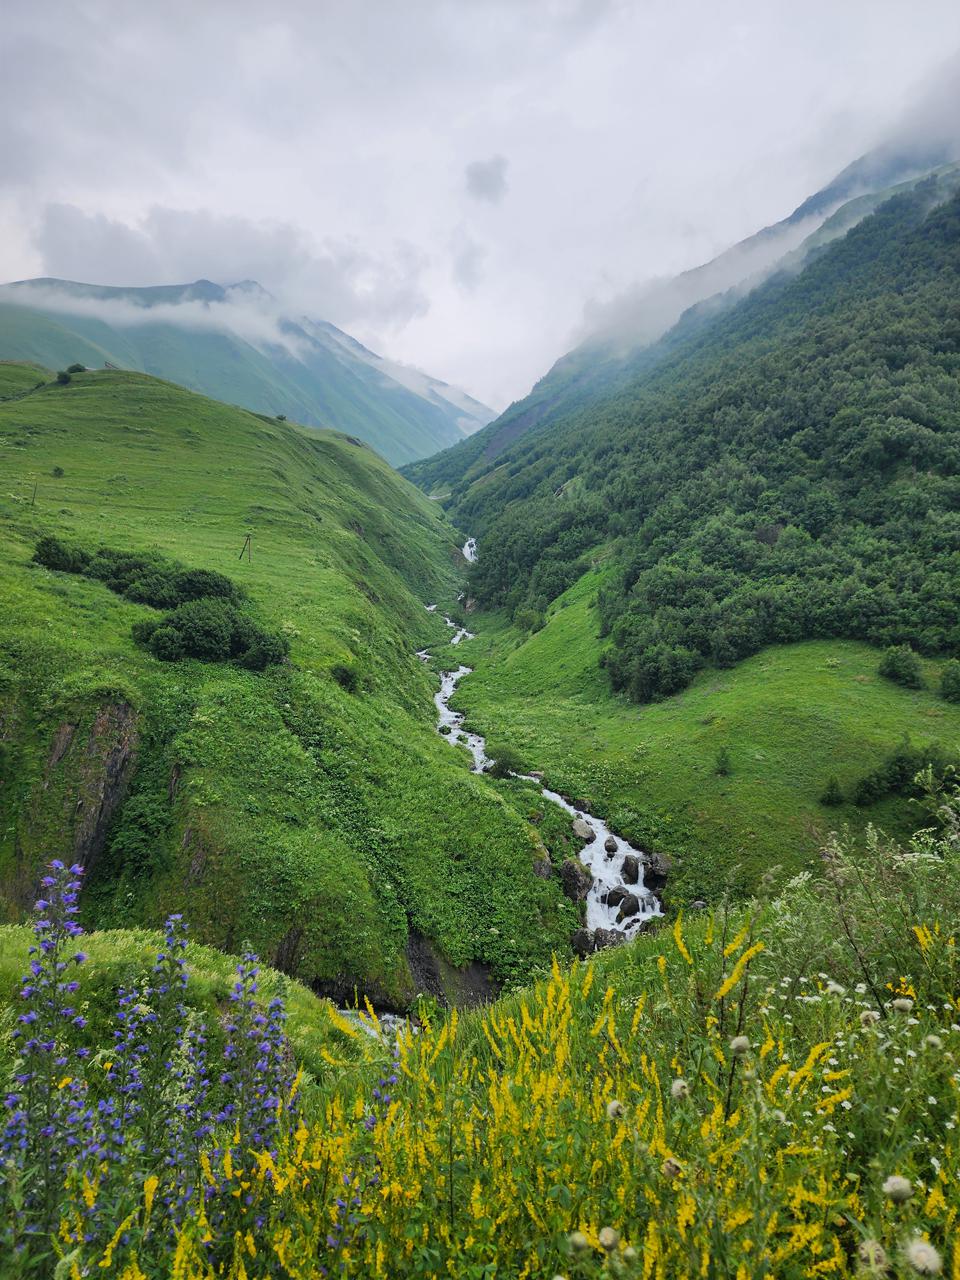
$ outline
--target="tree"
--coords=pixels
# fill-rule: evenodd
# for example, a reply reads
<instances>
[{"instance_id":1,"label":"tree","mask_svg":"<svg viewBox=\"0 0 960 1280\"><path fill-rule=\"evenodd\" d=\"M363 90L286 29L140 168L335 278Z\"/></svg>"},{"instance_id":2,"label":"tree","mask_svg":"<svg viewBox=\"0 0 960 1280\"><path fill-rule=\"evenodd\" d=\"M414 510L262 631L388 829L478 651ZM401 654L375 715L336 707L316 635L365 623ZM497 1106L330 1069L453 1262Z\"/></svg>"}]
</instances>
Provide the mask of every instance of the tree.
<instances>
[{"instance_id":1,"label":"tree","mask_svg":"<svg viewBox=\"0 0 960 1280\"><path fill-rule=\"evenodd\" d=\"M67 367L66 372L71 375L86 372L86 367L80 363L73 363Z\"/></svg>"},{"instance_id":2,"label":"tree","mask_svg":"<svg viewBox=\"0 0 960 1280\"><path fill-rule=\"evenodd\" d=\"M56 380L58 384L63 385L70 383L71 379L71 374L65 370L57 371Z\"/></svg>"},{"instance_id":3,"label":"tree","mask_svg":"<svg viewBox=\"0 0 960 1280\"><path fill-rule=\"evenodd\" d=\"M889 646L885 651L877 672L885 678L909 688L919 689L923 687L922 671L919 659L909 645Z\"/></svg>"},{"instance_id":4,"label":"tree","mask_svg":"<svg viewBox=\"0 0 960 1280\"><path fill-rule=\"evenodd\" d=\"M730 756L727 748L723 745L717 753L715 761L715 773L719 776L728 776L732 771L732 766Z\"/></svg>"},{"instance_id":5,"label":"tree","mask_svg":"<svg viewBox=\"0 0 960 1280\"><path fill-rule=\"evenodd\" d=\"M941 696L946 700L952 702L960 702L960 663L956 660L951 660L945 664L941 675L940 688Z\"/></svg>"}]
</instances>

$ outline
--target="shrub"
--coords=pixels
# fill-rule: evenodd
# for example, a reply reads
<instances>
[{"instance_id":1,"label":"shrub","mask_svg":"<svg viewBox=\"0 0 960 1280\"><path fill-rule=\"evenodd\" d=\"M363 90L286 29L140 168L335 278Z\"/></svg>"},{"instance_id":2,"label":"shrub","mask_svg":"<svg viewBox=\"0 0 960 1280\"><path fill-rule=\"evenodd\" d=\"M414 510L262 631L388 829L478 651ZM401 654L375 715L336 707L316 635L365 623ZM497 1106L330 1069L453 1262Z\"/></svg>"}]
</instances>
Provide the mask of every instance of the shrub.
<instances>
[{"instance_id":1,"label":"shrub","mask_svg":"<svg viewBox=\"0 0 960 1280\"><path fill-rule=\"evenodd\" d=\"M522 772L524 767L523 762L517 753L509 747L498 750L496 757L487 771L491 777L500 779L508 777L512 774Z\"/></svg>"},{"instance_id":2,"label":"shrub","mask_svg":"<svg viewBox=\"0 0 960 1280\"><path fill-rule=\"evenodd\" d=\"M215 597L235 601L243 597L242 589L221 573L203 568L180 570L173 575L172 584L179 603L197 599Z\"/></svg>"},{"instance_id":3,"label":"shrub","mask_svg":"<svg viewBox=\"0 0 960 1280\"><path fill-rule=\"evenodd\" d=\"M909 645L889 646L885 651L877 672L885 678L909 688L918 689L923 687L922 671L919 658Z\"/></svg>"},{"instance_id":4,"label":"shrub","mask_svg":"<svg viewBox=\"0 0 960 1280\"><path fill-rule=\"evenodd\" d=\"M36 546L33 559L37 563L54 570L78 574L86 572L90 557L85 551L70 545L51 535L41 537Z\"/></svg>"},{"instance_id":5,"label":"shrub","mask_svg":"<svg viewBox=\"0 0 960 1280\"><path fill-rule=\"evenodd\" d=\"M73 363L67 367L66 372L71 375L86 372L86 367L80 363Z\"/></svg>"},{"instance_id":6,"label":"shrub","mask_svg":"<svg viewBox=\"0 0 960 1280\"><path fill-rule=\"evenodd\" d=\"M64 476L64 470L61 466L57 465L52 468L51 475L56 478L60 478Z\"/></svg>"},{"instance_id":7,"label":"shrub","mask_svg":"<svg viewBox=\"0 0 960 1280\"><path fill-rule=\"evenodd\" d=\"M68 371L62 370L56 374L56 380L58 384L63 385L70 383L71 379L71 375Z\"/></svg>"},{"instance_id":8,"label":"shrub","mask_svg":"<svg viewBox=\"0 0 960 1280\"><path fill-rule=\"evenodd\" d=\"M136 602L146 604L156 608L174 608L182 601L177 593L174 582L168 574L158 571L135 579L126 587L123 593L126 597Z\"/></svg>"},{"instance_id":9,"label":"shrub","mask_svg":"<svg viewBox=\"0 0 960 1280\"><path fill-rule=\"evenodd\" d=\"M832 775L828 781L825 789L823 793L820 797L820 804L829 807L834 807L842 804L844 799L843 794L836 777Z\"/></svg>"},{"instance_id":10,"label":"shrub","mask_svg":"<svg viewBox=\"0 0 960 1280\"><path fill-rule=\"evenodd\" d=\"M946 700L952 702L960 702L960 662L951 659L944 667L941 675L940 688L941 696Z\"/></svg>"},{"instance_id":11,"label":"shrub","mask_svg":"<svg viewBox=\"0 0 960 1280\"><path fill-rule=\"evenodd\" d=\"M213 596L185 602L159 620L147 620L136 623L132 629L133 639L149 648L158 659L174 662L186 656L210 662L221 662L235 659L240 665L252 670L263 670L268 666L282 662L289 650L287 638L266 631L228 601Z\"/></svg>"},{"instance_id":12,"label":"shrub","mask_svg":"<svg viewBox=\"0 0 960 1280\"><path fill-rule=\"evenodd\" d=\"M346 691L352 694L357 692L359 688L359 679L358 674L354 668L343 664L338 664L331 668L331 677Z\"/></svg>"},{"instance_id":13,"label":"shrub","mask_svg":"<svg viewBox=\"0 0 960 1280\"><path fill-rule=\"evenodd\" d=\"M230 606L219 600L194 600L181 605L165 618L162 630L172 629L180 634L184 651L187 655L209 661L221 661L232 657L231 644L234 628L234 622ZM156 653L156 632L151 644Z\"/></svg>"},{"instance_id":14,"label":"shrub","mask_svg":"<svg viewBox=\"0 0 960 1280\"><path fill-rule=\"evenodd\" d=\"M930 767L936 780L944 779L952 762L940 744L932 743L922 748L914 748L906 736L898 746L877 769L866 775L858 783L854 792L854 803L859 806L867 806L890 794L919 797L924 789L917 781L918 774Z\"/></svg>"},{"instance_id":15,"label":"shrub","mask_svg":"<svg viewBox=\"0 0 960 1280\"><path fill-rule=\"evenodd\" d=\"M732 765L728 750L724 745L717 753L715 763L715 773L719 776L728 776L732 771Z\"/></svg>"},{"instance_id":16,"label":"shrub","mask_svg":"<svg viewBox=\"0 0 960 1280\"><path fill-rule=\"evenodd\" d=\"M149 641L149 646L154 655L159 659L165 661L176 661L186 656L187 651L182 633L171 626L159 625L152 629Z\"/></svg>"}]
</instances>

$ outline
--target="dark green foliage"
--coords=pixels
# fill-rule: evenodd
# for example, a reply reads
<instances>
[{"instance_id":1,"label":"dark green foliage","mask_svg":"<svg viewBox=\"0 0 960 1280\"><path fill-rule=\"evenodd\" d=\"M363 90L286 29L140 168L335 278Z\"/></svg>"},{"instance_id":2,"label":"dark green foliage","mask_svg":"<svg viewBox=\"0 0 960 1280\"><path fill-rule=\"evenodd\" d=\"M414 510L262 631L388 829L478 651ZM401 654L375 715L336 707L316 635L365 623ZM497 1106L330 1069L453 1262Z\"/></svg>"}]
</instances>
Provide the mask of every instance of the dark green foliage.
<instances>
[{"instance_id":1,"label":"dark green foliage","mask_svg":"<svg viewBox=\"0 0 960 1280\"><path fill-rule=\"evenodd\" d=\"M940 687L941 697L950 702L960 702L960 662L952 660L945 664L941 676Z\"/></svg>"},{"instance_id":2,"label":"dark green foliage","mask_svg":"<svg viewBox=\"0 0 960 1280\"><path fill-rule=\"evenodd\" d=\"M56 377L57 384L64 385L70 383L71 379L71 375L68 371L62 370L57 372Z\"/></svg>"},{"instance_id":3,"label":"dark green foliage","mask_svg":"<svg viewBox=\"0 0 960 1280\"><path fill-rule=\"evenodd\" d=\"M470 572L471 595L520 617L544 607L587 568L590 549L611 545L617 570L599 596L600 625L610 644L603 662L614 688L642 701L683 688L701 665L729 666L769 644L845 636L882 646L910 644L923 655L960 649L960 320L960 196L938 205L935 182L890 201L793 275L778 276L714 318L687 318L659 345L658 358L637 355L632 378L622 378L580 404L567 399L550 427L522 438L456 482L448 504L459 525L479 537L480 557Z\"/></svg>"},{"instance_id":4,"label":"dark green foliage","mask_svg":"<svg viewBox=\"0 0 960 1280\"><path fill-rule=\"evenodd\" d=\"M91 557L88 553L53 536L44 536L37 542L33 560L49 569L70 573L85 573Z\"/></svg>"},{"instance_id":5,"label":"dark green foliage","mask_svg":"<svg viewBox=\"0 0 960 1280\"><path fill-rule=\"evenodd\" d=\"M67 367L66 372L71 375L86 372L86 366L80 363L73 363Z\"/></svg>"},{"instance_id":6,"label":"dark green foliage","mask_svg":"<svg viewBox=\"0 0 960 1280\"><path fill-rule=\"evenodd\" d=\"M715 763L715 773L719 776L729 776L732 771L732 765L728 749L724 745L717 753Z\"/></svg>"},{"instance_id":7,"label":"dark green foliage","mask_svg":"<svg viewBox=\"0 0 960 1280\"><path fill-rule=\"evenodd\" d=\"M487 770L491 776L500 779L509 777L513 773L521 773L524 768L523 761L517 753L508 747L498 750L496 758Z\"/></svg>"},{"instance_id":8,"label":"dark green foliage","mask_svg":"<svg viewBox=\"0 0 960 1280\"><path fill-rule=\"evenodd\" d=\"M183 657L191 657L210 662L237 660L239 664L253 670L260 670L283 661L290 649L285 638L265 632L251 618L225 599L212 597L187 601L165 616L159 624L134 624L134 638L148 646L157 658L172 662Z\"/></svg>"},{"instance_id":9,"label":"dark green foliage","mask_svg":"<svg viewBox=\"0 0 960 1280\"><path fill-rule=\"evenodd\" d=\"M134 554L102 547L91 553L49 535L38 541L33 559L46 567L97 579L114 591L135 602L170 611L161 619L140 620L132 626L133 639L148 648L163 661L175 661L187 656L214 662L234 660L248 669L261 671L284 660L290 650L286 638L267 632L239 607L245 593L223 574L207 569L187 569L154 555Z\"/></svg>"},{"instance_id":10,"label":"dark green foliage","mask_svg":"<svg viewBox=\"0 0 960 1280\"><path fill-rule=\"evenodd\" d=\"M878 668L878 675L909 688L918 689L923 687L922 669L917 654L907 645L889 646L885 651Z\"/></svg>"},{"instance_id":11,"label":"dark green foliage","mask_svg":"<svg viewBox=\"0 0 960 1280\"><path fill-rule=\"evenodd\" d=\"M64 470L61 466L57 465L52 468L51 475L56 478L60 478L64 476Z\"/></svg>"},{"instance_id":12,"label":"dark green foliage","mask_svg":"<svg viewBox=\"0 0 960 1280\"><path fill-rule=\"evenodd\" d=\"M924 792L916 780L918 775L929 767L932 771L935 779L944 779L954 762L939 744L933 743L921 748L914 747L908 738L904 739L881 766L864 777L857 783L853 797L854 803L860 807L868 806L890 794L919 798Z\"/></svg>"},{"instance_id":13,"label":"dark green foliage","mask_svg":"<svg viewBox=\"0 0 960 1280\"><path fill-rule=\"evenodd\" d=\"M37 543L34 559L49 568L80 574L100 580L114 591L136 602L163 609L169 609L192 600L215 597L234 602L242 601L244 594L242 589L221 573L206 569L187 569L157 555L131 553L100 547L93 553L48 535Z\"/></svg>"},{"instance_id":14,"label":"dark green foliage","mask_svg":"<svg viewBox=\"0 0 960 1280\"><path fill-rule=\"evenodd\" d=\"M359 688L359 678L355 668L342 664L337 664L331 668L331 676L344 690L352 694L357 692Z\"/></svg>"},{"instance_id":15,"label":"dark green foliage","mask_svg":"<svg viewBox=\"0 0 960 1280\"><path fill-rule=\"evenodd\" d=\"M836 776L831 776L828 781L825 789L823 793L820 797L820 804L827 807L835 807L841 805L844 799L843 794Z\"/></svg>"}]
</instances>

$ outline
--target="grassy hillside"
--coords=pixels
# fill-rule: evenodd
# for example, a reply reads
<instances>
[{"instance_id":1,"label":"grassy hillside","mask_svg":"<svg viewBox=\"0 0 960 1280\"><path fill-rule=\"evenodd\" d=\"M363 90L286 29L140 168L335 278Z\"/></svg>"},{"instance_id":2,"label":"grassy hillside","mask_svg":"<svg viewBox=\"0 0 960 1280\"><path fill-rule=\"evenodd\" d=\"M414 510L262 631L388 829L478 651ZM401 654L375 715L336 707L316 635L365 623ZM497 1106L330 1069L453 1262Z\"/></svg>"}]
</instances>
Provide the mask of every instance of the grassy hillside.
<instances>
[{"instance_id":1,"label":"grassy hillside","mask_svg":"<svg viewBox=\"0 0 960 1280\"><path fill-rule=\"evenodd\" d=\"M724 901L578 966L555 965L540 981L465 1016L428 1017L375 1045L300 992L291 992L292 1056L274 1000L277 975L240 976L235 1000L217 1014L218 966L194 948L173 952L187 961L186 1001L208 1019L200 1055L195 1022L179 1013L164 981L171 962L125 1017L126 1039L55 1018L31 989L0 1013L0 1030L27 1009L24 1038L54 1035L69 1077L24 1045L29 1074L2 1078L17 1138L0 1175L0 1245L22 1279L50 1275L50 1246L79 1275L95 1272L109 1280L166 1280L172 1273L204 1280L314 1280L318 1274L403 1280L562 1276L577 1280L808 1280L812 1276L955 1276L960 1268L958 1102L960 975L955 939L960 923L960 793L941 793L941 831L911 844L830 842L822 888L801 875L774 897L737 909ZM94 940L75 968L79 1001L110 1008L102 967L146 949L141 937ZM38 966L37 984L78 945L48 920L36 926L53 950ZM293 1078L307 1026L322 1065L314 1078ZM154 1067L163 1043L178 1066L168 1088ZM62 922L55 876L47 915ZM132 1107L125 1085L135 1071L139 1087Z\"/></svg>"},{"instance_id":2,"label":"grassy hillside","mask_svg":"<svg viewBox=\"0 0 960 1280\"><path fill-rule=\"evenodd\" d=\"M398 381L389 365L329 324L281 320L273 331L274 311L258 316L261 328L274 336L254 343L232 328L233 311L257 303L245 295L232 307L230 291L206 281L183 287L116 289L40 280L0 290L0 359L35 361L59 369L78 361L95 369L107 362L120 368L146 372L226 402L319 427L329 427L359 435L395 466L428 455L463 439L464 423L474 427L489 420L491 411L459 392L451 404L442 384L421 377L426 394L419 394ZM223 313L222 325L216 326L217 306ZM180 321L175 307L187 303Z\"/></svg>"},{"instance_id":3,"label":"grassy hillside","mask_svg":"<svg viewBox=\"0 0 960 1280\"><path fill-rule=\"evenodd\" d=\"M342 436L258 418L137 373L93 372L0 402L0 443L4 480L0 501L0 740L3 750L0 894L5 919L15 921L32 898L39 866L53 852L88 864L83 916L99 926L158 925L170 909L183 910L200 941L236 950L247 940L269 961L313 984L344 994L356 985L383 1000L404 1003L421 983L455 982L443 964L489 963L497 978L522 973L566 941L572 913L554 885L532 875L538 831L434 732L433 679L413 651L448 634L425 601L452 601L458 586L459 554L440 513L365 446ZM156 613L87 578L50 571L32 563L34 544L47 533L83 547L155 552L190 567L219 570L245 590L254 619L290 641L290 662L257 674L223 663L161 662L132 641L131 625ZM0 365L0 385L23 389L36 374ZM413 934L421 937L416 982L406 952ZM248 534L253 558L239 558Z\"/></svg>"},{"instance_id":4,"label":"grassy hillside","mask_svg":"<svg viewBox=\"0 0 960 1280\"><path fill-rule=\"evenodd\" d=\"M611 693L599 665L597 594L609 570L598 569L587 574L552 605L545 627L528 637L497 614L471 615L476 671L461 682L453 702L489 740L493 754L503 746L518 751L527 767L545 769L548 784L600 813L634 844L674 855L675 867L668 891L674 905L700 897L714 902L725 886L752 892L767 869L779 865L785 873L818 866L818 853L829 831L847 823L859 830L870 820L903 837L918 825L918 806L909 798L892 796L859 810L851 801L857 781L884 762L906 733L917 747L938 741L950 754L960 754L960 707L937 696L940 662L924 662L925 690L908 690L878 676L879 651L852 641L816 641L772 647L726 671L701 672L689 688L663 702L639 707ZM830 776L837 777L847 802L827 808L819 802ZM718 752L729 753L730 773L717 774Z\"/></svg>"}]
</instances>

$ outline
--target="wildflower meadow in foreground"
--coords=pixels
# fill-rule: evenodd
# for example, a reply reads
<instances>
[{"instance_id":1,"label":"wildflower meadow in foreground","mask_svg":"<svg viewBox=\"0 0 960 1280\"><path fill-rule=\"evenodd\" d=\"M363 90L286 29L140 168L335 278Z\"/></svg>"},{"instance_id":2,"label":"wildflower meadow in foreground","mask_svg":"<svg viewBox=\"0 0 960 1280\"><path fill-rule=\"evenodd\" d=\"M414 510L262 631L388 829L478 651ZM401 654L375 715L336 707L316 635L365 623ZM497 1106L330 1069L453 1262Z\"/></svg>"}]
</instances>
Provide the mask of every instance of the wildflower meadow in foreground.
<instances>
[{"instance_id":1,"label":"wildflower meadow in foreground","mask_svg":"<svg viewBox=\"0 0 960 1280\"><path fill-rule=\"evenodd\" d=\"M931 906L955 855L942 849L890 867L889 912L865 924L853 881L841 901L852 943L830 922L827 893L798 882L784 900L755 915L722 908L589 964L554 968L538 985L463 1018L454 1013L389 1038L368 1014L366 1029L327 1007L331 1047L357 1037L367 1046L358 1058L324 1051L330 1075L314 1081L296 1072L285 1035L282 1002L259 1003L257 960L245 955L215 1029L185 1010L184 922L172 919L154 969L118 995L112 1044L85 1048L75 907L79 870L52 866L38 910L35 946L20 997L16 1068L7 1097L2 1193L8 1274L136 1280L278 1277L494 1277L779 1278L868 1275L960 1277L960 1156L957 1137L960 1052L960 972L954 928ZM804 970L785 957L813 935L818 918L831 970Z\"/></svg>"}]
</instances>

